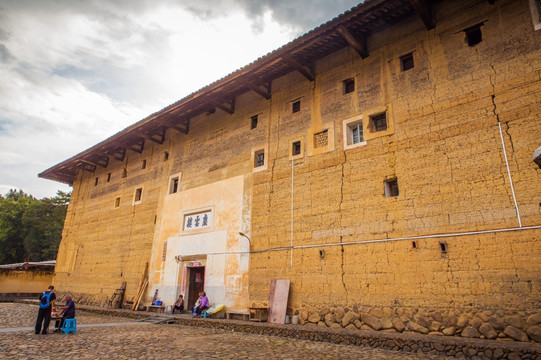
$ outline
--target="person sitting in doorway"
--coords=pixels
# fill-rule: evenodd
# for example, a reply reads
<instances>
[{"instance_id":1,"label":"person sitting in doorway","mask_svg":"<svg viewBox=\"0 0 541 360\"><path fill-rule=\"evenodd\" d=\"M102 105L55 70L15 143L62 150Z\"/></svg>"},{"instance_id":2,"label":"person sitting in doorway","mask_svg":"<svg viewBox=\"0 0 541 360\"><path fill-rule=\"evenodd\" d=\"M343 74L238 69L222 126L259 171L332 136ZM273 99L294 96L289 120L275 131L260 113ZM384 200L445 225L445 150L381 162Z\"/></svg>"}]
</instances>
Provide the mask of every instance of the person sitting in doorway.
<instances>
[{"instance_id":1,"label":"person sitting in doorway","mask_svg":"<svg viewBox=\"0 0 541 360\"><path fill-rule=\"evenodd\" d=\"M65 306L59 307L58 308L62 310L63 310L61 319L56 321L55 326L56 329L55 332L60 332L63 326L65 319L71 319L75 318L75 307L71 294L67 293L65 296L65 300L66 302Z\"/></svg>"},{"instance_id":2,"label":"person sitting in doorway","mask_svg":"<svg viewBox=\"0 0 541 360\"><path fill-rule=\"evenodd\" d=\"M196 302L196 306L194 310L195 314L195 317L200 317L202 311L203 311L209 308L209 302L208 297L207 297L205 292L201 292L200 295L199 299L198 300L199 304L198 306Z\"/></svg>"},{"instance_id":3,"label":"person sitting in doorway","mask_svg":"<svg viewBox=\"0 0 541 360\"><path fill-rule=\"evenodd\" d=\"M199 296L194 305L192 309L192 317L196 317L197 313L196 311L200 304L202 296L202 292L199 292Z\"/></svg>"},{"instance_id":4,"label":"person sitting in doorway","mask_svg":"<svg viewBox=\"0 0 541 360\"><path fill-rule=\"evenodd\" d=\"M180 295L178 299L175 303L173 307L173 313L174 315L176 310L177 312L177 309L179 313L182 313L184 310L184 304L183 295Z\"/></svg>"}]
</instances>

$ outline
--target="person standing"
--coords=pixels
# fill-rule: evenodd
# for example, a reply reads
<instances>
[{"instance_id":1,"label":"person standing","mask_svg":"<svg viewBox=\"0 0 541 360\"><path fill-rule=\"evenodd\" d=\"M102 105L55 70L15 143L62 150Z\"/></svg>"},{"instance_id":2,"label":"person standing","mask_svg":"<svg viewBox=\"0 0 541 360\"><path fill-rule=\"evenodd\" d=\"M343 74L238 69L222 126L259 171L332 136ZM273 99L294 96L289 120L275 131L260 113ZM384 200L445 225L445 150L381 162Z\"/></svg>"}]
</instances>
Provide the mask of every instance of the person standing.
<instances>
[{"instance_id":1,"label":"person standing","mask_svg":"<svg viewBox=\"0 0 541 360\"><path fill-rule=\"evenodd\" d=\"M47 334L50 322L51 316L52 305L56 297L55 293L53 292L54 286L50 285L47 290L40 295L39 300L39 307L37 319L35 327L35 334L39 334L40 330L43 335ZM43 327L41 326L43 322Z\"/></svg>"}]
</instances>

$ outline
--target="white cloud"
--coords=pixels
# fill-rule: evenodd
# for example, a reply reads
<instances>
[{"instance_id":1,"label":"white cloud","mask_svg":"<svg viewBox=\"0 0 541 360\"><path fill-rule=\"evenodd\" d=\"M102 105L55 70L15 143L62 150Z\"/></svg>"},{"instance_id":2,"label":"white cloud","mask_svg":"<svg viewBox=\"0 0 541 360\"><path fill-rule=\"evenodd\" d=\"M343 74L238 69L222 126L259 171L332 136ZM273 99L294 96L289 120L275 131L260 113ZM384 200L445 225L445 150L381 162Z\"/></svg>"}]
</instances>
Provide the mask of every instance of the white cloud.
<instances>
[{"instance_id":1,"label":"white cloud","mask_svg":"<svg viewBox=\"0 0 541 360\"><path fill-rule=\"evenodd\" d=\"M306 18L311 11L319 16L322 10L329 18L344 10L329 13L320 2L317 9L303 5L303 1L283 3L267 0L259 6L243 0L215 1L172 1L128 0L75 2L67 0L19 0L0 3L0 138L0 194L12 188L20 188L38 197L55 195L56 189L67 190L61 184L37 178L38 173L82 151L133 123L241 67L284 44L306 30ZM300 11L303 15L297 24L294 20L294 13Z\"/></svg>"}]
</instances>

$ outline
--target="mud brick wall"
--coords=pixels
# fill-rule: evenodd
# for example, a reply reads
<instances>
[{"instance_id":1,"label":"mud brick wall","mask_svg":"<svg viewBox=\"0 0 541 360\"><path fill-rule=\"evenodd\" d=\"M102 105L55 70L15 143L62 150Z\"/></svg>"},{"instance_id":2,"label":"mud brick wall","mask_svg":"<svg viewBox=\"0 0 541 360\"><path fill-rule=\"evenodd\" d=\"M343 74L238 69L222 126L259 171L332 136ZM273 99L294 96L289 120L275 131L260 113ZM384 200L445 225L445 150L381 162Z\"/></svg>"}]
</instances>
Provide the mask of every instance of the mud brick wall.
<instances>
[{"instance_id":1,"label":"mud brick wall","mask_svg":"<svg viewBox=\"0 0 541 360\"><path fill-rule=\"evenodd\" d=\"M128 150L123 162L111 158L106 168L98 167L95 172L81 171L73 187L73 192L65 223L55 271L54 286L61 291L73 293L79 303L105 305L116 289L120 288L123 281L127 282L125 300L134 299L146 262L151 262L153 248L158 248L160 261L163 246L157 245L164 201L168 193L170 175L181 174L179 190L184 191L247 173L249 184L252 171L252 148L264 148L268 130L269 112L268 101L254 93L247 93L236 98L237 110L233 116L219 110L212 114L205 114L191 120L189 135L168 130L163 145L147 140L141 153ZM153 269L151 264L150 283L142 303L150 301ZM142 201L134 205L135 190L142 187ZM252 130L250 117L257 114L259 119L257 127ZM117 198L121 198L119 206L115 207ZM248 278L243 281L247 289ZM247 203L251 202L248 196Z\"/></svg>"},{"instance_id":2,"label":"mud brick wall","mask_svg":"<svg viewBox=\"0 0 541 360\"><path fill-rule=\"evenodd\" d=\"M293 190L293 246L316 246L293 250L292 261L289 250L254 253L251 259L250 303L268 304L270 280L274 278L290 278L290 315L309 308L306 317L325 306L360 306L420 309L454 309L460 314L473 309L502 310L504 314L523 311L524 320L539 307L541 291L541 231L537 229L497 233L490 230L519 227L498 128L500 122L523 226L541 225L541 195L540 170L532 161L533 151L540 145L541 121L541 32L534 31L527 1L501 1L493 5L480 1L438 3L435 7L437 27L429 32L417 18L369 37L370 56L363 60L350 48L322 59L316 66L316 79L312 84L295 72L273 83L273 105L278 118L271 123L269 170L254 175L252 229L254 250L290 246L292 175L289 145L293 139L302 138L308 142L307 156L294 161ZM343 152L343 121L362 114L366 144ZM327 127L334 131L334 146L321 154L310 153L310 136ZM407 240L337 246L324 246L332 244L484 230L488 233L425 239ZM382 132L370 132L369 113L387 110L389 128ZM466 45L464 29L481 22L482 41L472 48ZM303 99L301 112L293 114L275 104L275 99L299 98ZM386 198L384 181L397 178L399 196ZM399 57L412 52L415 65L413 69L401 71ZM355 79L355 93L343 94L341 80Z\"/></svg>"}]
</instances>

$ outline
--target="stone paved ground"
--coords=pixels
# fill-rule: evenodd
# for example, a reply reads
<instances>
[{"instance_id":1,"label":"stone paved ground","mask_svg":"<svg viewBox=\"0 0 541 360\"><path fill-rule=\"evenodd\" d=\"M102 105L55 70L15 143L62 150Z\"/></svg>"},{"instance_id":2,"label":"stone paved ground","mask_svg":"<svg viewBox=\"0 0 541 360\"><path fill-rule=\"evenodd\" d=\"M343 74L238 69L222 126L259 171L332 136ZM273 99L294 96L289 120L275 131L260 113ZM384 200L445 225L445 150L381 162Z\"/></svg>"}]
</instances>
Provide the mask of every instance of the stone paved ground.
<instances>
[{"instance_id":1,"label":"stone paved ground","mask_svg":"<svg viewBox=\"0 0 541 360\"><path fill-rule=\"evenodd\" d=\"M229 332L222 330L183 326L174 324L166 325L143 324L135 326L114 326L112 323L126 322L126 318L92 314L80 311L77 315L78 324L111 323L111 326L78 328L77 334L63 335L59 334L35 335L32 330L7 332L7 328L24 327L32 328L38 307L25 304L0 304L0 327L3 331L0 337L0 359L135 359L193 359L197 358L230 359L361 359L445 359L441 357L418 354L410 354L385 350L277 337Z\"/></svg>"}]
</instances>

